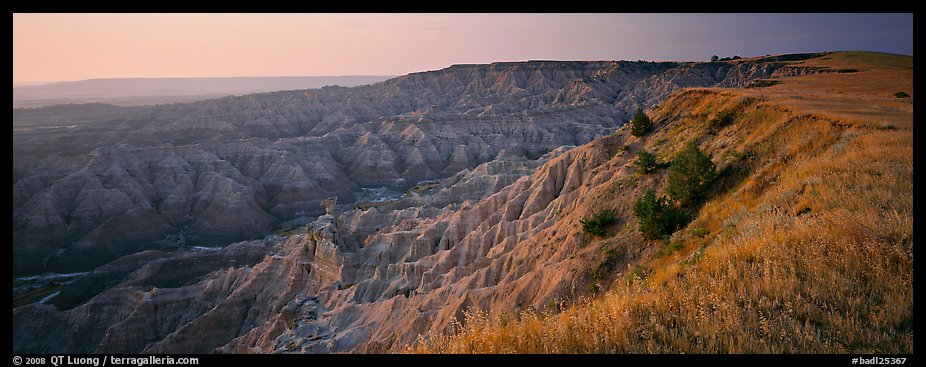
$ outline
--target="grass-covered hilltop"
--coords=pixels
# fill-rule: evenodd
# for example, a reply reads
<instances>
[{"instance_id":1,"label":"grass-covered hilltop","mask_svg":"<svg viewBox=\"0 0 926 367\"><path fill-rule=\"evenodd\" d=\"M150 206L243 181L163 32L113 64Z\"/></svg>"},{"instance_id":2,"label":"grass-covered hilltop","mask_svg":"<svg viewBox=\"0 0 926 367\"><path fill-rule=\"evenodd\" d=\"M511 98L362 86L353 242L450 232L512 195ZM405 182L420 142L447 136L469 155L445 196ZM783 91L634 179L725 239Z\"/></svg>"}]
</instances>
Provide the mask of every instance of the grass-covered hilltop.
<instances>
[{"instance_id":1,"label":"grass-covered hilltop","mask_svg":"<svg viewBox=\"0 0 926 367\"><path fill-rule=\"evenodd\" d=\"M397 77L374 85L272 92L182 104L133 107L70 105L14 110L14 268L13 351L26 353L446 353L913 353L913 118L912 57L862 52L837 52L720 59L714 62L536 61L462 65Z\"/></svg>"},{"instance_id":2,"label":"grass-covered hilltop","mask_svg":"<svg viewBox=\"0 0 926 367\"><path fill-rule=\"evenodd\" d=\"M595 259L585 275L587 286L582 301L556 303L523 311L473 308L451 333L425 333L408 352L436 353L913 353L913 57L868 52L837 52L778 58L794 75L756 81L745 88L701 88L680 90L644 114L653 124L651 132L628 123L614 134L577 147L587 155L606 154L583 178L587 191L572 202L560 204L552 225L536 236L549 238L548 246L558 247L556 231L577 231L585 239L577 255ZM750 62L756 59L738 59L728 63Z\"/></svg>"}]
</instances>

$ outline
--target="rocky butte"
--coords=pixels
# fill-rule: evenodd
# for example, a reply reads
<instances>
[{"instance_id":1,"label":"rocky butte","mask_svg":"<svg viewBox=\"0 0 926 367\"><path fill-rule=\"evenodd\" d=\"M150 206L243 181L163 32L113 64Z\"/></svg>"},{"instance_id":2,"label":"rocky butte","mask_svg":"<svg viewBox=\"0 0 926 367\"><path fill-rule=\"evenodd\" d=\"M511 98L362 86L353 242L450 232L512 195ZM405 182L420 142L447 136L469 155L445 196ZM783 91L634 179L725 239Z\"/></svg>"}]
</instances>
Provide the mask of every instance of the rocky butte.
<instances>
[{"instance_id":1,"label":"rocky butte","mask_svg":"<svg viewBox=\"0 0 926 367\"><path fill-rule=\"evenodd\" d=\"M903 350L907 320L912 324L912 299L904 296L912 270L912 199L912 181L903 152L912 145L912 97L881 96L891 87L912 94L912 59L871 53L824 53L762 57L709 63L591 62L538 61L454 66L442 70L411 74L368 86L277 92L183 104L136 107L77 105L14 110L14 351L20 353L292 353L404 351L427 335L443 335L472 323L470 310L488 310L497 314L582 308L581 299L611 289L619 293L631 273L644 277L655 269L698 263L706 248L726 249L730 241L765 227L741 227L752 214L780 213L782 227L838 210L824 185L812 197L815 167L801 162L853 153L859 139L886 139L898 145L899 158L878 173L896 183L882 209L892 225L872 225L889 251L873 245L867 254L895 265L877 276L895 276L897 283L879 284L879 293L899 305L881 316L894 332L882 338L897 342L880 345L865 335L876 326L861 324L859 344L843 350ZM667 257L661 243L641 239L632 207L645 188L662 188L666 169L647 175L634 171L635 153L647 148L665 162L693 138L724 173L704 207L691 207L691 221L671 238L682 245ZM579 222L600 209L614 210L616 220L601 239L584 233ZM634 137L623 124L638 106L645 106L657 127L649 136ZM803 317L817 325L805 332L831 341L836 327L814 313L822 304L811 302ZM876 283L867 283L852 294L866 312L885 306L867 292ZM787 199L770 183L790 178L789 172L806 174ZM857 269L824 262L833 272L851 279ZM440 351L457 350L439 342L419 344ZM874 86L865 92L846 88L858 81ZM764 314L786 305L760 302Z\"/></svg>"}]
</instances>

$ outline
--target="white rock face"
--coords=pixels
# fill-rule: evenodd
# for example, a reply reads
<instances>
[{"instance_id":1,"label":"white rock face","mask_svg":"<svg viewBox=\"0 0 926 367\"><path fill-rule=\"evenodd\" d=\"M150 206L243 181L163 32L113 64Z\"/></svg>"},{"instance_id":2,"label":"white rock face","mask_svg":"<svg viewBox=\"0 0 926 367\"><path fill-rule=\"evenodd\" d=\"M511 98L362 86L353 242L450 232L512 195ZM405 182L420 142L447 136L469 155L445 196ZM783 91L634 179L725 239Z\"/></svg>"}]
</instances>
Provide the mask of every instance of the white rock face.
<instances>
[{"instance_id":1,"label":"white rock face","mask_svg":"<svg viewBox=\"0 0 926 367\"><path fill-rule=\"evenodd\" d=\"M677 88L696 86L742 86L752 80L773 75L782 65L772 62L683 64L611 61L593 62L533 62L457 65L442 70L411 74L368 86L278 92L217 99L195 103L123 108L101 105L59 106L14 111L14 180L13 184L14 272L18 275L89 270L120 256L167 245L165 238L183 233L193 243L223 244L266 235L275 226L301 216L314 216L322 213L316 202L335 195L346 205L355 201L362 188L388 187L402 191L418 182L450 176L506 154L534 159L561 145L577 145L608 134L623 123L638 105L652 106ZM48 128L49 120L59 121L68 128Z\"/></svg>"},{"instance_id":2,"label":"white rock face","mask_svg":"<svg viewBox=\"0 0 926 367\"><path fill-rule=\"evenodd\" d=\"M516 310L574 297L584 286L582 278L594 259L583 254L584 241L576 218L561 215L577 208L589 189L607 181L625 162L611 162L623 138L611 135L574 149L569 149L613 132L639 104L659 103L670 91L689 86L737 86L775 73L780 64L759 62L694 64L610 62L531 62L455 66L440 71L412 74L370 86L270 93L185 104L107 111L107 120L86 122L65 136L46 129L14 128L14 273L30 274L54 269L60 272L97 268L92 276L69 285L47 303L14 308L14 352L185 353L212 352L361 352L394 350L410 343L420 333L443 331L469 307ZM353 203L364 187L404 191L418 182L423 184L397 199L319 217L300 234L237 243L219 251L187 253L152 250L177 248L161 239L180 234L192 244L229 242L268 234L275 224L301 215L315 217L325 212L318 201L335 195L340 203ZM14 112L14 119L29 115L47 110Z\"/></svg>"},{"instance_id":3,"label":"white rock face","mask_svg":"<svg viewBox=\"0 0 926 367\"><path fill-rule=\"evenodd\" d=\"M588 189L589 173L610 159L620 138L608 137L592 146L558 149L538 160L495 160L437 183L431 194L411 196L375 208L349 210L336 216L325 214L306 226L305 233L289 237L239 243L218 251L158 255L150 262L121 260L97 270L99 279L109 279L106 289L87 289L87 284L65 288L63 294L75 293L83 299L52 299L52 305L34 304L14 309L14 351L146 352L157 353L197 352L253 353L362 352L393 350L413 341L421 333L443 331L469 307L515 309L531 307L576 296L590 259L575 256L582 242L577 225L551 220L558 209L574 206ZM180 264L195 275L175 274L168 270ZM93 310L118 305L118 312L99 315ZM250 259L224 265L207 259ZM34 327L22 320L36 318L50 321ZM70 335L56 344L45 344L59 335ZM255 262L254 253L266 253Z\"/></svg>"}]
</instances>

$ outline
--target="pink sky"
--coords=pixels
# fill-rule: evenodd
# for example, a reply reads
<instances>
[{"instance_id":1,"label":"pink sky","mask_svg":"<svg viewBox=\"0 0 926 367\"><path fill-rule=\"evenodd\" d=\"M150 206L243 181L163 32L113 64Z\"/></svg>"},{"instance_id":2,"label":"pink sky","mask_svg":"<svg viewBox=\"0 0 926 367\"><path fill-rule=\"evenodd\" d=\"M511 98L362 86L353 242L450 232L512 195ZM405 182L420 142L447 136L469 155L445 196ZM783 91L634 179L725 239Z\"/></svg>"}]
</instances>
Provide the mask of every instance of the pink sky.
<instances>
[{"instance_id":1,"label":"pink sky","mask_svg":"<svg viewBox=\"0 0 926 367\"><path fill-rule=\"evenodd\" d=\"M544 38L556 36L537 27L550 22L540 15L530 16L442 14L423 15L407 14L14 14L14 82L69 80L110 77L291 76L324 75L394 75L446 67L455 63L483 63L518 58L528 50L544 50ZM542 38L515 42L501 41L498 32L516 33L530 31ZM540 58L545 53L528 51Z\"/></svg>"},{"instance_id":2,"label":"pink sky","mask_svg":"<svg viewBox=\"0 0 926 367\"><path fill-rule=\"evenodd\" d=\"M706 60L711 54L753 56L762 54L847 49L863 49L912 54L912 14L844 15L641 14L13 14L13 83L131 77L396 75L443 68L453 64L538 59L579 60Z\"/></svg>"}]
</instances>

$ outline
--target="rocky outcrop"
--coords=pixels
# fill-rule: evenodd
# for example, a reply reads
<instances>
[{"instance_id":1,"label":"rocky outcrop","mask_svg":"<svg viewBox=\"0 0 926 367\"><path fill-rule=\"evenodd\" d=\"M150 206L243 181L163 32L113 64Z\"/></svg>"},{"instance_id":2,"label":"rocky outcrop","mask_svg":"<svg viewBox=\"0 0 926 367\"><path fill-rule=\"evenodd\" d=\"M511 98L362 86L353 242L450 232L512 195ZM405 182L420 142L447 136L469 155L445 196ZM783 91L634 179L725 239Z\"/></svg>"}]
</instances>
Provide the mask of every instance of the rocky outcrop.
<instances>
[{"instance_id":1,"label":"rocky outcrop","mask_svg":"<svg viewBox=\"0 0 926 367\"><path fill-rule=\"evenodd\" d=\"M559 233L574 238L552 248L540 241L551 241L549 216L580 199L587 173L610 159L620 138L613 137L589 147L556 150L539 161L495 160L439 183L433 193L408 197L379 208L353 209L340 214L325 214L306 226L305 233L282 238L243 242L216 251L161 253L128 256L97 270L68 286L46 304L34 304L14 309L14 350L21 352L175 352L278 353L381 351L407 344L419 333L446 328L469 307L506 304L517 309L573 296L589 259L577 258L579 233L561 228ZM430 200L444 201L463 191L477 200L454 201L438 209ZM535 173L514 180L505 174L542 165ZM513 180L513 184L496 189L484 183ZM23 321L34 317L49 321L49 325L34 325ZM466 188L486 189L482 196ZM45 344L56 337L61 343Z\"/></svg>"},{"instance_id":2,"label":"rocky outcrop","mask_svg":"<svg viewBox=\"0 0 926 367\"><path fill-rule=\"evenodd\" d=\"M137 353L160 342L194 320L201 324L207 323L221 311L212 311L220 305L241 307L232 311L223 310L226 316L233 314L244 317L256 298L243 289L247 275L252 273L252 266L262 262L267 253L280 246L281 238L237 243L218 251L179 250L171 253L147 252L125 257L97 269L65 287L48 301L13 309L14 338L13 345L14 350L37 353L89 353L105 351L112 353ZM228 333L237 333L228 325L229 319L215 318L210 331L221 336L218 341L211 340L208 335L202 335L196 340L205 344L203 348L192 348L187 351L209 351L208 345L225 341Z\"/></svg>"},{"instance_id":3,"label":"rocky outcrop","mask_svg":"<svg viewBox=\"0 0 926 367\"><path fill-rule=\"evenodd\" d=\"M463 213L454 212L461 202L472 203L495 193L543 163L564 154L567 149L559 149L538 160L527 160L513 153L436 183L432 193L411 195L379 207L351 210L338 214L332 210L306 226L305 233L287 238L271 237L261 241L242 242L222 249L192 251L183 246L173 252L149 251L123 257L79 278L45 302L14 309L14 350L25 352L216 352L237 353L349 351L365 343L374 326L367 321L351 321L372 306L378 308L418 294L422 265L413 263L443 250L434 247L448 221L459 221ZM30 318L48 320L49 324L30 326ZM118 305L118 312L97 314ZM52 346L44 342L62 338Z\"/></svg>"},{"instance_id":4,"label":"rocky outcrop","mask_svg":"<svg viewBox=\"0 0 926 367\"><path fill-rule=\"evenodd\" d=\"M326 199L328 210L295 235L243 242L213 251L148 251L118 259L69 284L45 302L14 308L14 352L287 353L398 351L422 334L447 332L455 322L462 322L466 311L473 308L503 312L554 307L572 301L617 278L637 259L651 256L658 248L642 240L636 230L624 230L633 216L632 203L644 187L659 187L663 173L640 176L632 175L634 155L647 141L631 137L626 129L575 148L558 148L534 161L511 149L474 168L412 190L401 198L368 207L339 211ZM663 117L713 103L718 106L753 104L758 108L776 109L753 100L707 89L677 94L661 112ZM582 232L580 220L599 208L614 210L617 219L608 239L595 239ZM603 268L610 278L598 279Z\"/></svg>"},{"instance_id":5,"label":"rocky outcrop","mask_svg":"<svg viewBox=\"0 0 926 367\"><path fill-rule=\"evenodd\" d=\"M776 71L757 62L689 64L533 62L452 67L444 71L414 74L369 87L276 93L190 105L164 106L166 117L180 109L198 116L170 127L151 123L167 136L200 123L210 127L181 145L144 143L147 132L121 137L125 143L92 149L85 155L51 155L47 163L33 154L14 159L14 261L20 272L79 268L88 262L94 269L37 303L14 308L14 351L21 353L245 353L378 352L399 350L421 334L445 332L471 308L512 311L562 304L588 292L589 272L604 266L619 270L653 249L641 245L637 231L621 231L609 240L607 259L578 222L599 206L605 194L622 227L636 194L623 184L640 144L624 129L612 132L619 113L614 104L657 100L629 98L638 83L666 86L665 91L691 83L740 84ZM256 103L250 111L264 111L261 135L292 129L293 137L229 139L248 130L234 113L221 123L210 120L235 103ZM222 248L202 248L191 245L260 236L279 222L294 217L313 218L300 233L239 242ZM317 123L299 126L282 123L287 104L274 98L290 97L329 112ZM406 194L356 206L356 199L372 188ZM40 131L13 137L24 149L52 136ZM108 140L99 127L89 126L82 132ZM656 175L632 178L656 186ZM605 135L573 148L569 143ZM574 76L585 81L554 84ZM635 80L621 73L649 75ZM126 121L100 123L113 128Z\"/></svg>"},{"instance_id":6,"label":"rocky outcrop","mask_svg":"<svg viewBox=\"0 0 926 367\"><path fill-rule=\"evenodd\" d=\"M411 74L372 85L351 88L335 87L230 97L194 103L124 108L97 106L58 106L14 111L13 247L15 275L88 270L121 256L167 245L181 233L193 243L216 245L262 236L281 223L322 214L315 202L334 195L348 207L364 188L386 188L402 191L421 181L449 177L500 156L515 155L532 160L562 145L578 145L609 133L622 124L638 105L653 105L678 88L697 86L742 86L751 80L773 76L785 63L773 59L716 63L582 62L539 61L453 66L442 70Z\"/></svg>"}]
</instances>

